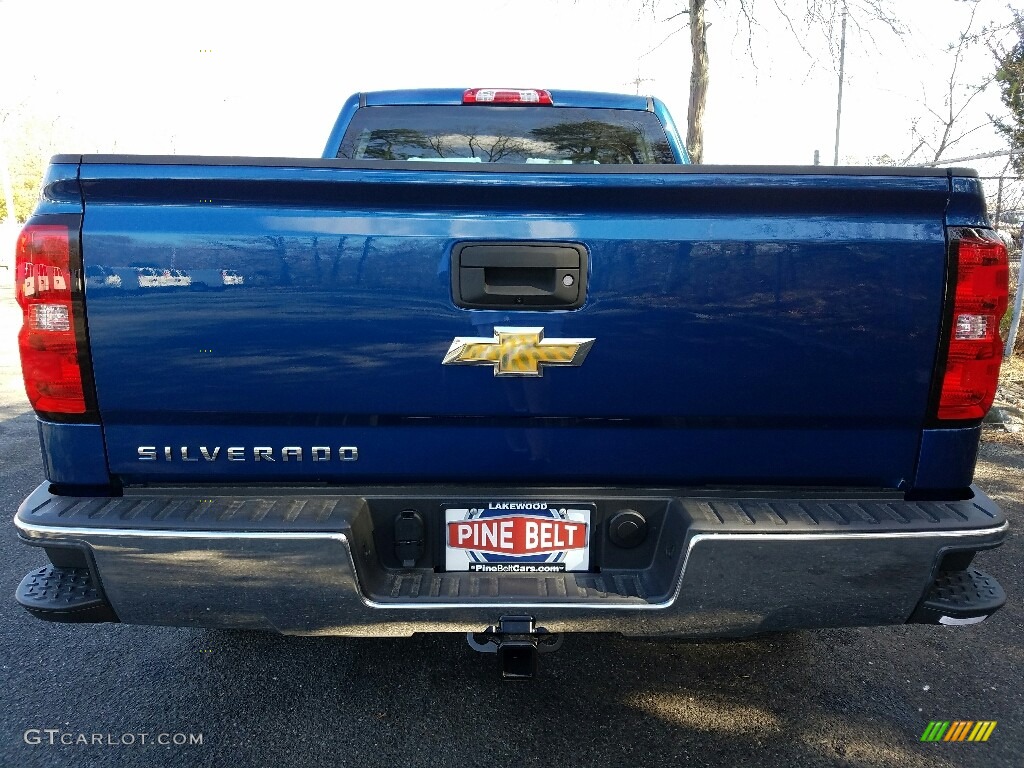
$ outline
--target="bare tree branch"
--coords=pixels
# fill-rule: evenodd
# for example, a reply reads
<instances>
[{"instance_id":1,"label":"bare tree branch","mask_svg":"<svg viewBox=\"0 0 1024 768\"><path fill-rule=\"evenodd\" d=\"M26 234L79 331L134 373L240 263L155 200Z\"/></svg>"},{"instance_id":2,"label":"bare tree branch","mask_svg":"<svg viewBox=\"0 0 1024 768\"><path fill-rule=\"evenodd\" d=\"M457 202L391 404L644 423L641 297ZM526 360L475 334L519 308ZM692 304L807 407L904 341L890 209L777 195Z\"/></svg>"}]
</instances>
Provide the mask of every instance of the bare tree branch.
<instances>
[{"instance_id":1,"label":"bare tree branch","mask_svg":"<svg viewBox=\"0 0 1024 768\"><path fill-rule=\"evenodd\" d=\"M794 24L793 20L780 4L780 0L773 0L776 10L784 19L792 35L798 46L804 54L810 58L814 58L805 45Z\"/></svg>"},{"instance_id":2,"label":"bare tree branch","mask_svg":"<svg viewBox=\"0 0 1024 768\"><path fill-rule=\"evenodd\" d=\"M669 34L656 45L636 58L640 59L649 55L659 49L669 41L674 36L687 29L689 25L688 24L678 28Z\"/></svg>"},{"instance_id":3,"label":"bare tree branch","mask_svg":"<svg viewBox=\"0 0 1024 768\"><path fill-rule=\"evenodd\" d=\"M855 31L875 45L874 28L882 28L900 37L908 31L892 10L893 0L712 0L711 7L723 12L730 9L735 20L736 38L745 37L744 44L752 65L756 71L755 42L758 31L764 29L760 20L768 13L782 19L800 50L812 62L815 58L808 43L808 30L814 29L823 35L834 62L837 55L835 35L839 19L846 13ZM692 157L699 162L702 155L703 141L702 122L709 82L707 43L707 30L711 23L704 18L708 0L674 0L671 14L661 19L665 23L688 15L688 23L676 28L638 58L643 58L660 49L686 28L690 30L691 73L686 142ZM640 13L648 12L657 20L660 0L640 0Z\"/></svg>"}]
</instances>

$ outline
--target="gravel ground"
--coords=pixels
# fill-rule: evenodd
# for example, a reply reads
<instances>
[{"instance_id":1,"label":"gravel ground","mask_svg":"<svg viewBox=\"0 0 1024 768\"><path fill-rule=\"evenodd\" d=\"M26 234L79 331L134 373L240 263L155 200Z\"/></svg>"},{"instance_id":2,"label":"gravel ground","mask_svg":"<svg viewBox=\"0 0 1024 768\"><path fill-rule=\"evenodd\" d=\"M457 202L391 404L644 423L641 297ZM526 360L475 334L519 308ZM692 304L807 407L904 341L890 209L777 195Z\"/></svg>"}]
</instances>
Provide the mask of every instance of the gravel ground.
<instances>
[{"instance_id":1,"label":"gravel ground","mask_svg":"<svg viewBox=\"0 0 1024 768\"><path fill-rule=\"evenodd\" d=\"M1005 360L1002 367L1000 387L988 421L989 424L1000 424L1009 432L1024 434L1024 351Z\"/></svg>"},{"instance_id":2,"label":"gravel ground","mask_svg":"<svg viewBox=\"0 0 1024 768\"><path fill-rule=\"evenodd\" d=\"M3 599L0 604L2 718L0 766L382 766L462 766L476 763L531 766L711 765L834 766L1024 766L1024 611L1022 603L1024 437L994 424L986 427L977 479L1004 508L1014 526L1004 547L979 557L979 565L1000 579L1010 596L1010 604L989 622L969 629L913 626L792 633L739 642L699 643L636 641L614 636L570 636L561 652L542 658L542 677L528 684L502 684L492 658L474 655L459 636L421 636L406 640L349 640L111 625L76 626L40 623L15 606L10 596L24 572L41 563L41 554L18 543L10 524L0 535ZM12 302L0 298L0 497L8 519L42 475L33 419L22 394L9 330L18 317ZM932 719L996 720L999 724L987 744L921 744L918 737ZM125 734L146 734L146 744L62 745L59 737L99 734L123 743ZM202 735L202 745L154 745L160 734ZM44 729L58 729L57 744L49 744Z\"/></svg>"}]
</instances>

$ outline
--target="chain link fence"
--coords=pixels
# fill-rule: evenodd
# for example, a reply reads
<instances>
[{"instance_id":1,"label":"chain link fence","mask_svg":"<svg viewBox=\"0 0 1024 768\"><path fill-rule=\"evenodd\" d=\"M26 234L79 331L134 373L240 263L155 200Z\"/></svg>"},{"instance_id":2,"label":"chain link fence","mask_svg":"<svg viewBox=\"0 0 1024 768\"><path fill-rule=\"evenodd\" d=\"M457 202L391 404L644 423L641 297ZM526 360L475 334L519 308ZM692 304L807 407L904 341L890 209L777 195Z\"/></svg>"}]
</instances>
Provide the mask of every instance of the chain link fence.
<instances>
[{"instance_id":1,"label":"chain link fence","mask_svg":"<svg viewBox=\"0 0 1024 768\"><path fill-rule=\"evenodd\" d=\"M1024 356L1024 333L1020 329L1021 298L1018 294L1020 283L1022 244L1022 226L1024 222L1024 177L1005 173L998 176L981 176L986 198L990 221L1006 242L1010 252L1010 305L1001 325L1002 332L1007 341L1006 352L1011 353L1010 336L1014 336L1012 353Z\"/></svg>"},{"instance_id":2,"label":"chain link fence","mask_svg":"<svg viewBox=\"0 0 1024 768\"><path fill-rule=\"evenodd\" d=\"M1010 259L1009 290L1010 304L1001 329L1007 339L1007 353L1011 353L1024 356L1024 333L1021 329L1021 305L1022 301L1021 290L1021 252L1019 248L1015 252L1011 252ZM1012 333L1015 337L1010 350L1011 341L1009 337Z\"/></svg>"}]
</instances>

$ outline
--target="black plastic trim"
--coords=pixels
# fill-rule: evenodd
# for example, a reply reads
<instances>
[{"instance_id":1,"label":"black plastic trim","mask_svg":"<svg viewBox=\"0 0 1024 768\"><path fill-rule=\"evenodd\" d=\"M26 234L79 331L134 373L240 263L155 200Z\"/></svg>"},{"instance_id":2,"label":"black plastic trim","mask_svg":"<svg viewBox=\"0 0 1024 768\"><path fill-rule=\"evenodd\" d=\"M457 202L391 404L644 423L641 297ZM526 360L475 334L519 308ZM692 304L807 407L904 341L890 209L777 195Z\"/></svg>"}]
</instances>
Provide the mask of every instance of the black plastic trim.
<instances>
[{"instance_id":1,"label":"black plastic trim","mask_svg":"<svg viewBox=\"0 0 1024 768\"><path fill-rule=\"evenodd\" d=\"M971 567L958 571L942 571L937 574L928 591L911 616L907 623L936 624L945 624L944 618L950 618L956 621L984 620L1003 607L1006 601L1005 591L996 579L983 571Z\"/></svg>"},{"instance_id":2,"label":"black plastic trim","mask_svg":"<svg viewBox=\"0 0 1024 768\"><path fill-rule=\"evenodd\" d=\"M52 564L58 567L68 567L56 561L62 559L57 551L67 551L65 563L73 559L76 563L73 567L80 567L88 569L92 578L93 584L102 596L105 596L91 548L82 542L72 541L60 541L44 540L25 537L19 533L18 539L22 543L34 547L42 548Z\"/></svg>"},{"instance_id":3,"label":"black plastic trim","mask_svg":"<svg viewBox=\"0 0 1024 768\"><path fill-rule=\"evenodd\" d=\"M49 565L31 570L21 581L16 592L16 601L32 615L43 620L64 623L92 623L119 622L117 615L99 587L94 573L85 568L70 568Z\"/></svg>"},{"instance_id":4,"label":"black plastic trim","mask_svg":"<svg viewBox=\"0 0 1024 768\"><path fill-rule=\"evenodd\" d=\"M451 287L453 304L465 309L552 311L576 310L586 303L589 280L589 252L584 244L571 242L533 241L469 241L456 242L451 252ZM549 294L531 295L501 295L481 294L475 299L471 296L472 274L478 270L477 279L484 280L488 269L514 269L517 260L531 270L548 272L553 280L553 292ZM565 291L558 285L558 275L569 274L575 279L575 297L571 301L560 298ZM530 248L543 253L546 259L531 258ZM480 290L486 290L486 283L477 283ZM544 266L535 266L544 260Z\"/></svg>"},{"instance_id":5,"label":"black plastic trim","mask_svg":"<svg viewBox=\"0 0 1024 768\"><path fill-rule=\"evenodd\" d=\"M253 488L178 487L126 489L121 498L54 496L45 482L24 500L18 512L17 521L36 526L89 529L279 531L328 531L344 529L362 510L396 506L405 509L440 509L443 504L491 498L597 503L599 524L609 512L643 502L678 506L689 530L710 532L835 533L935 532L997 529L1007 521L999 507L976 487L970 500L942 501L906 501L897 495L854 489L831 489L820 491L805 489L724 489L718 492L699 489L583 488L532 488L437 486L379 486L344 488L273 487Z\"/></svg>"},{"instance_id":6,"label":"black plastic trim","mask_svg":"<svg viewBox=\"0 0 1024 768\"><path fill-rule=\"evenodd\" d=\"M407 161L364 160L358 161L344 159L163 155L122 155L97 154L81 156L81 165L134 165L276 167L405 170L413 170L418 173L445 172L549 174L620 174L627 175L643 169L665 174L694 175L724 174L735 175L771 175L945 178L950 174L960 177L978 178L976 169L966 168L941 169L926 167L858 166L714 165L690 165L676 164L650 165L634 164L612 165L546 165L541 167L533 165L492 163L475 165L470 170L465 163L435 163L410 165Z\"/></svg>"},{"instance_id":7,"label":"black plastic trim","mask_svg":"<svg viewBox=\"0 0 1024 768\"><path fill-rule=\"evenodd\" d=\"M91 548L84 543L69 541L36 540L19 535L19 540L25 544L43 549L52 565L47 567L55 571L81 571L87 573L90 584L96 595L96 599L88 604L67 610L35 604L31 600L27 606L21 599L22 588L28 576L23 579L16 594L17 601L36 618L63 623L83 623L120 622L105 593L93 555Z\"/></svg>"}]
</instances>

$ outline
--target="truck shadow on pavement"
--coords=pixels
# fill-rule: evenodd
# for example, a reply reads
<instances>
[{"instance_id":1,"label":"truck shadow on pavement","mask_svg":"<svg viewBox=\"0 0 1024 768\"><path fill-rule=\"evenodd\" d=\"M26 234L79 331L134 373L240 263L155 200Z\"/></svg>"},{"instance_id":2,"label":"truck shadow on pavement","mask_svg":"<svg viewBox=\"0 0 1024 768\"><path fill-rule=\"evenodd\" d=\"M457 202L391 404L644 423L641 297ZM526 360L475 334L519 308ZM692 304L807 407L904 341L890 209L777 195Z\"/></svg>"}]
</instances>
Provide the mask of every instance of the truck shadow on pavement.
<instances>
[{"instance_id":1,"label":"truck shadow on pavement","mask_svg":"<svg viewBox=\"0 0 1024 768\"><path fill-rule=\"evenodd\" d=\"M216 736L239 748L301 741L304 753L321 757L347 755L359 765L464 765L483 762L493 765L654 765L693 758L707 764L740 765L756 753L759 764L919 766L952 765L932 746L917 741L928 719L906 695L916 687L881 660L864 654L864 629L778 634L739 641L693 642L631 639L613 635L570 635L561 651L541 657L541 676L530 682L501 682L495 657L474 653L459 635L420 635L407 639L284 638L260 633L204 631L194 636L205 647L203 678L192 681ZM904 635L929 628L877 628L881 648L911 640ZM238 690L238 694L212 698L208 692ZM226 733L214 724L232 722Z\"/></svg>"}]
</instances>

